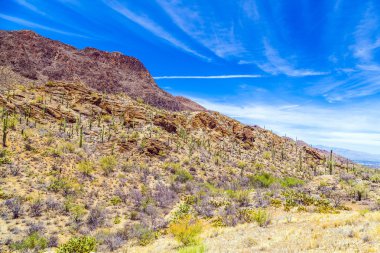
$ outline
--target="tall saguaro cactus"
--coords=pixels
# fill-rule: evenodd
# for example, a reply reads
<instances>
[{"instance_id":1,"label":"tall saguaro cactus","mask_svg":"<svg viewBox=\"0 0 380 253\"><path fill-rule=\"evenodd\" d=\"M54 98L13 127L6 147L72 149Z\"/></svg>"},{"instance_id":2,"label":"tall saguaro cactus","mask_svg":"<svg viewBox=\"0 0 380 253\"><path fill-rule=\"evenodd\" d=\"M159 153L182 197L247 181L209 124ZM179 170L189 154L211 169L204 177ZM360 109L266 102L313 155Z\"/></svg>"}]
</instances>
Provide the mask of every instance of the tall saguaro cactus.
<instances>
[{"instance_id":1,"label":"tall saguaro cactus","mask_svg":"<svg viewBox=\"0 0 380 253\"><path fill-rule=\"evenodd\" d=\"M332 175L333 171L333 150L331 150L330 152L329 163L328 161L329 174Z\"/></svg>"},{"instance_id":2,"label":"tall saguaro cactus","mask_svg":"<svg viewBox=\"0 0 380 253\"><path fill-rule=\"evenodd\" d=\"M79 147L82 148L83 144L83 126L81 126L80 129L80 134Z\"/></svg>"},{"instance_id":3,"label":"tall saguaro cactus","mask_svg":"<svg viewBox=\"0 0 380 253\"><path fill-rule=\"evenodd\" d=\"M8 116L7 112L4 118L3 117L3 121L2 134L3 132L2 143L3 147L6 147L6 140L8 132Z\"/></svg>"}]
</instances>

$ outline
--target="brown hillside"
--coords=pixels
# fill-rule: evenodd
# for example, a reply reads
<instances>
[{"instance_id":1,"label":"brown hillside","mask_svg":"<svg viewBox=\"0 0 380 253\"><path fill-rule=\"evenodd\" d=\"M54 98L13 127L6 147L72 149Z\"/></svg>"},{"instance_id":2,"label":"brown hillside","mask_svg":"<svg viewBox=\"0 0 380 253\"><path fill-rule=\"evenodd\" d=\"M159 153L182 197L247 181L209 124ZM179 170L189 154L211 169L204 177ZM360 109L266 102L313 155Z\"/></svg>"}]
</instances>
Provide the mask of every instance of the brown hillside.
<instances>
[{"instance_id":1,"label":"brown hillside","mask_svg":"<svg viewBox=\"0 0 380 253\"><path fill-rule=\"evenodd\" d=\"M110 53L93 48L87 48L80 50L66 44L43 37L31 31L0 31L0 66L9 67L15 72L28 79L40 83L50 80L59 81L80 81L99 91L116 93L120 92L124 92L133 98L142 98L145 102L157 107L163 108L175 111L186 110L204 110L204 108L194 102L175 97L159 88L146 68L138 59L115 52Z\"/></svg>"}]
</instances>

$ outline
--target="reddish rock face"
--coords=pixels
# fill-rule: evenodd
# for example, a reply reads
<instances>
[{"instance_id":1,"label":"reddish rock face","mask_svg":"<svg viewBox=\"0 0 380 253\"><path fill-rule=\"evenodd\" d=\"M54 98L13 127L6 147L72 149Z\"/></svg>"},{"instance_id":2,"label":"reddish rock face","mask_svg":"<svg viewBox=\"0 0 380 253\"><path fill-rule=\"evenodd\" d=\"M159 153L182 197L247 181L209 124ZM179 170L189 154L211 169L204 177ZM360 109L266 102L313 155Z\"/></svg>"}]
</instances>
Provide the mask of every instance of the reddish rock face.
<instances>
[{"instance_id":1,"label":"reddish rock face","mask_svg":"<svg viewBox=\"0 0 380 253\"><path fill-rule=\"evenodd\" d=\"M81 81L90 87L100 91L116 93L120 92L124 92L133 98L142 98L145 102L157 107L175 111L184 110L204 110L203 107L188 99L180 97L175 97L159 88L148 71L138 59L115 52L111 53L98 50L94 48L86 48L82 50L78 50L71 46L41 36L31 31L0 31L0 66L6 66L11 68L15 72L31 80L39 82L45 82L49 80L58 81Z\"/></svg>"}]
</instances>

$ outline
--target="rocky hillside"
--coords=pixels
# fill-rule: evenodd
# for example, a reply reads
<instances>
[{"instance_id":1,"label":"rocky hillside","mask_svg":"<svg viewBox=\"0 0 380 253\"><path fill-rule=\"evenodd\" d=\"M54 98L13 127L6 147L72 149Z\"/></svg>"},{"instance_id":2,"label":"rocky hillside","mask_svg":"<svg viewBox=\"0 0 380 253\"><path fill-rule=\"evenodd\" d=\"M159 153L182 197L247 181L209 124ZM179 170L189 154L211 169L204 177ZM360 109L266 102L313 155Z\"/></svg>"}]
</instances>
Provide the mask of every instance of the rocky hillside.
<instances>
[{"instance_id":1,"label":"rocky hillside","mask_svg":"<svg viewBox=\"0 0 380 253\"><path fill-rule=\"evenodd\" d=\"M157 107L163 108L175 111L184 110L205 110L201 106L189 100L184 101L184 99L175 97L171 95L159 88L148 71L138 59L116 52L110 53L98 50L94 48L87 48L80 50L68 45L41 36L31 31L0 31L0 66L9 68L16 73L26 78L30 82L43 83L49 81L75 81L84 83L90 87L102 92L109 92L116 93L123 92L134 98L141 98L147 103Z\"/></svg>"},{"instance_id":2,"label":"rocky hillside","mask_svg":"<svg viewBox=\"0 0 380 253\"><path fill-rule=\"evenodd\" d=\"M0 150L0 246L1 252L36 250L60 247L61 252L76 252L62 250L79 240L88 243L94 242L99 252L115 251L122 252L137 245L144 246L170 232L174 234L189 219L215 227L234 226L240 223L258 222L263 228L270 224L268 213L272 210L282 210L286 212L333 213L350 209L350 202L354 201L368 208L377 208L379 174L372 170L361 168L354 164L347 165L312 148L289 139L280 137L262 128L247 126L216 112L174 112L163 110L133 99L124 94L101 93L80 83L58 82L48 82L43 85L17 85L0 93L2 140L3 146ZM175 251L175 246L165 248L162 252ZM136 252L143 252L140 247Z\"/></svg>"}]
</instances>

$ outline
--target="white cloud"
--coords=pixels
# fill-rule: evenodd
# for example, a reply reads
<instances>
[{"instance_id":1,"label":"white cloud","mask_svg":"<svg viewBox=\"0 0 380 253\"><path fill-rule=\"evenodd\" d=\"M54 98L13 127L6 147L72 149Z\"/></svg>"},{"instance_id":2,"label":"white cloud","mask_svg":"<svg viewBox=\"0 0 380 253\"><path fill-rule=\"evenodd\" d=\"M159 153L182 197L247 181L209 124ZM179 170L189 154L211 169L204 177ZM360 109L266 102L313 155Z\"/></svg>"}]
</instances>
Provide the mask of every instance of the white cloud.
<instances>
[{"instance_id":1,"label":"white cloud","mask_svg":"<svg viewBox=\"0 0 380 253\"><path fill-rule=\"evenodd\" d=\"M258 10L258 8L256 4L255 0L244 0L241 5L244 12L248 17L255 21L259 20L260 18L260 14Z\"/></svg>"},{"instance_id":2,"label":"white cloud","mask_svg":"<svg viewBox=\"0 0 380 253\"><path fill-rule=\"evenodd\" d=\"M46 13L40 10L34 5L24 0L15 0L19 5L23 6L28 9L32 11L41 15L46 15Z\"/></svg>"},{"instance_id":3,"label":"white cloud","mask_svg":"<svg viewBox=\"0 0 380 253\"><path fill-rule=\"evenodd\" d=\"M69 32L57 29L50 27L45 26L29 21L17 17L5 15L0 13L0 18L15 23L22 25L27 27L40 29L57 33L70 36L80 37L84 38L88 38L88 37L83 35Z\"/></svg>"},{"instance_id":4,"label":"white cloud","mask_svg":"<svg viewBox=\"0 0 380 253\"><path fill-rule=\"evenodd\" d=\"M176 38L161 26L155 22L147 15L142 13L138 14L136 12L132 11L122 4L117 1L104 1L104 3L114 10L133 22L139 25L156 36L168 42L176 47L181 49L191 54L201 58L205 60L210 60L209 58L204 56L192 49L181 41Z\"/></svg>"},{"instance_id":5,"label":"white cloud","mask_svg":"<svg viewBox=\"0 0 380 253\"><path fill-rule=\"evenodd\" d=\"M202 15L199 9L196 5L192 5L187 2L186 5L179 0L157 0L157 2L179 28L193 39L214 53L218 57L223 58L236 57L246 52L246 50L239 40L236 38L235 29L235 25L232 19L227 21L228 23L222 23L215 20L214 13L210 10L204 15Z\"/></svg>"},{"instance_id":6,"label":"white cloud","mask_svg":"<svg viewBox=\"0 0 380 253\"><path fill-rule=\"evenodd\" d=\"M327 72L322 72L306 69L297 69L291 64L286 60L280 56L276 50L272 48L267 39L263 40L264 47L264 51L267 62L261 63L256 63L257 66L262 70L273 75L284 74L291 77L317 76L330 74ZM247 62L239 62L243 64Z\"/></svg>"},{"instance_id":7,"label":"white cloud","mask_svg":"<svg viewBox=\"0 0 380 253\"><path fill-rule=\"evenodd\" d=\"M152 77L157 80L160 79L223 79L242 78L257 78L262 77L259 75L215 75L211 76L162 76Z\"/></svg>"},{"instance_id":8,"label":"white cloud","mask_svg":"<svg viewBox=\"0 0 380 253\"><path fill-rule=\"evenodd\" d=\"M359 24L356 28L355 33L354 32L356 43L352 47L353 55L362 62L371 62L373 59L373 51L380 47L380 36L378 36L379 19L377 15L373 10L373 6L369 6L366 11L362 19Z\"/></svg>"},{"instance_id":9,"label":"white cloud","mask_svg":"<svg viewBox=\"0 0 380 253\"><path fill-rule=\"evenodd\" d=\"M282 135L286 135L294 138L297 137L311 144L319 144L333 146L339 146L350 149L354 149L370 152L380 153L380 131L378 127L380 123L380 112L376 109L380 104L364 104L348 107L331 106L327 107L314 105L282 104L248 103L240 106L196 98L191 98L208 109L218 111L248 124L256 124L271 130Z\"/></svg>"}]
</instances>

